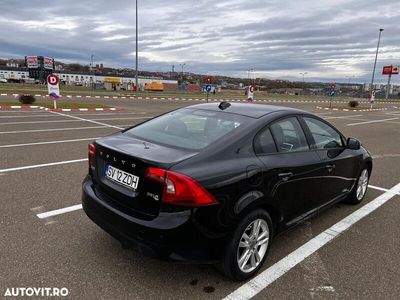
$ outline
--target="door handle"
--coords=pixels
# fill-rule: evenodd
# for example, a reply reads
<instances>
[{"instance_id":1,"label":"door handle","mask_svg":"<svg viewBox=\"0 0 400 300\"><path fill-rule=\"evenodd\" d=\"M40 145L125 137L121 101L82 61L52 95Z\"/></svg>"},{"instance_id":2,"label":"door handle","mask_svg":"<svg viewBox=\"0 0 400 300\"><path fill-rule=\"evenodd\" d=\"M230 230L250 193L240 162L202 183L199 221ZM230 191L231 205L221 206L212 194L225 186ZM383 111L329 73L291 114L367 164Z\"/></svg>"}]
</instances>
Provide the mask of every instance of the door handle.
<instances>
[{"instance_id":1,"label":"door handle","mask_svg":"<svg viewBox=\"0 0 400 300\"><path fill-rule=\"evenodd\" d=\"M279 173L278 175L280 178L281 176L283 181L287 181L289 178L289 177L293 176L293 173L291 172L288 172L284 173Z\"/></svg>"},{"instance_id":2,"label":"door handle","mask_svg":"<svg viewBox=\"0 0 400 300\"><path fill-rule=\"evenodd\" d=\"M332 172L332 171L335 167L335 165L333 164L329 164L324 167L329 171L327 172Z\"/></svg>"}]
</instances>

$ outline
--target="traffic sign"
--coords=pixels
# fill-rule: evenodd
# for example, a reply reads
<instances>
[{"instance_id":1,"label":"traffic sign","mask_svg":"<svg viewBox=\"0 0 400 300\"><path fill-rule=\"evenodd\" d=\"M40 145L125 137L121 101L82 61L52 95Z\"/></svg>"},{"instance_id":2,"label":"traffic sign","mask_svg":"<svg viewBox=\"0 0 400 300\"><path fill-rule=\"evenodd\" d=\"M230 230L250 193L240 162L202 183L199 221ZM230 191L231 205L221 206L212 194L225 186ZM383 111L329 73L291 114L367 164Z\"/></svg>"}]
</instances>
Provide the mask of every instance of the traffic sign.
<instances>
[{"instance_id":1,"label":"traffic sign","mask_svg":"<svg viewBox=\"0 0 400 300\"><path fill-rule=\"evenodd\" d=\"M333 90L331 90L330 95L331 96L335 96L336 94L337 93Z\"/></svg>"},{"instance_id":2,"label":"traffic sign","mask_svg":"<svg viewBox=\"0 0 400 300\"><path fill-rule=\"evenodd\" d=\"M47 77L48 89L48 94L50 97L54 102L54 107L56 110L57 106L56 101L60 96L59 83L59 77L53 74L49 74Z\"/></svg>"},{"instance_id":3,"label":"traffic sign","mask_svg":"<svg viewBox=\"0 0 400 300\"><path fill-rule=\"evenodd\" d=\"M254 86L252 85L250 85L249 90L249 92L254 93Z\"/></svg>"},{"instance_id":4,"label":"traffic sign","mask_svg":"<svg viewBox=\"0 0 400 300\"><path fill-rule=\"evenodd\" d=\"M208 93L210 93L212 89L212 86L209 84L208 83L205 87L205 91Z\"/></svg>"},{"instance_id":5,"label":"traffic sign","mask_svg":"<svg viewBox=\"0 0 400 300\"><path fill-rule=\"evenodd\" d=\"M334 83L330 85L331 89L335 90L336 88L336 84Z\"/></svg>"},{"instance_id":6,"label":"traffic sign","mask_svg":"<svg viewBox=\"0 0 400 300\"><path fill-rule=\"evenodd\" d=\"M47 83L50 85L55 86L59 84L59 80L58 76L51 74L49 74L47 78Z\"/></svg>"}]
</instances>

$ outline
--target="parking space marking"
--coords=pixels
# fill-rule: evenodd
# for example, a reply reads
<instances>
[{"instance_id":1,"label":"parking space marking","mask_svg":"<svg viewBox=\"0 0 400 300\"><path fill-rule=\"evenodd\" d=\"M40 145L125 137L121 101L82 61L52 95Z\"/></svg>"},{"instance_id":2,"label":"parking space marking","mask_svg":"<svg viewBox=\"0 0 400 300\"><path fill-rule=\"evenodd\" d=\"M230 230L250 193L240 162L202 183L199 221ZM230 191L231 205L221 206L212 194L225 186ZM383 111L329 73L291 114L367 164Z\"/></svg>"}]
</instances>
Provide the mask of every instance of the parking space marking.
<instances>
[{"instance_id":1,"label":"parking space marking","mask_svg":"<svg viewBox=\"0 0 400 300\"><path fill-rule=\"evenodd\" d=\"M74 163L87 161L88 160L87 158L83 158L83 159L70 160L66 161L62 161L49 163L34 165L19 167L3 169L0 169L0 173L4 173L9 172L24 170L38 168L53 166L68 164Z\"/></svg>"},{"instance_id":2,"label":"parking space marking","mask_svg":"<svg viewBox=\"0 0 400 300\"><path fill-rule=\"evenodd\" d=\"M389 112L384 114L388 115L399 116L400 116L400 113L396 112L391 112L389 113Z\"/></svg>"},{"instance_id":3,"label":"parking space marking","mask_svg":"<svg viewBox=\"0 0 400 300\"><path fill-rule=\"evenodd\" d=\"M381 191L392 193L394 192L392 192L388 189L376 186L370 185L367 186L370 188L375 189ZM398 195L400 196L400 192L398 192L393 194Z\"/></svg>"},{"instance_id":4,"label":"parking space marking","mask_svg":"<svg viewBox=\"0 0 400 300\"><path fill-rule=\"evenodd\" d=\"M40 114L24 115L14 115L0 116L0 119L15 118L22 118L39 117L52 117L46 113L42 113L44 114Z\"/></svg>"},{"instance_id":5,"label":"parking space marking","mask_svg":"<svg viewBox=\"0 0 400 300\"><path fill-rule=\"evenodd\" d=\"M146 112L108 112L110 113L105 112L89 113L79 113L69 112L69 115L77 116L80 115L88 116L97 115L95 116L104 115L140 115L144 115L148 113Z\"/></svg>"},{"instance_id":6,"label":"parking space marking","mask_svg":"<svg viewBox=\"0 0 400 300\"><path fill-rule=\"evenodd\" d=\"M112 113L77 113L72 115L74 115L97 116L102 116L125 115L144 115L148 113L144 112L133 112L127 113L119 112L115 113L111 112ZM0 116L0 119L19 118L23 118L40 117L58 117L55 115L51 115L46 112L46 113L39 114L23 115L18 115Z\"/></svg>"},{"instance_id":7,"label":"parking space marking","mask_svg":"<svg viewBox=\"0 0 400 300\"><path fill-rule=\"evenodd\" d=\"M395 158L400 157L400 153L389 153L387 154L378 154L372 155L373 160L374 159L385 158Z\"/></svg>"},{"instance_id":8,"label":"parking space marking","mask_svg":"<svg viewBox=\"0 0 400 300\"><path fill-rule=\"evenodd\" d=\"M318 115L325 115L332 114L332 112L324 112L314 111L310 111L316 113Z\"/></svg>"},{"instance_id":9,"label":"parking space marking","mask_svg":"<svg viewBox=\"0 0 400 300\"><path fill-rule=\"evenodd\" d=\"M388 119L373 120L369 121L361 122L356 123L346 124L347 126L351 126L367 124L381 122L390 121L400 119L398 118L390 118Z\"/></svg>"},{"instance_id":10,"label":"parking space marking","mask_svg":"<svg viewBox=\"0 0 400 300\"><path fill-rule=\"evenodd\" d=\"M266 288L275 281L318 250L348 229L353 225L377 209L395 196L400 192L400 182L398 184L352 213L340 221L310 240L288 255L240 287L224 298L227 300L250 299Z\"/></svg>"},{"instance_id":11,"label":"parking space marking","mask_svg":"<svg viewBox=\"0 0 400 300\"><path fill-rule=\"evenodd\" d=\"M67 207L61 209L57 209L55 210L42 213L38 214L37 215L38 218L43 219L54 216L70 212L82 209L82 205L80 204L76 205L75 205Z\"/></svg>"},{"instance_id":12,"label":"parking space marking","mask_svg":"<svg viewBox=\"0 0 400 300\"><path fill-rule=\"evenodd\" d=\"M52 144L64 143L77 142L92 140L95 140L100 138L98 137L94 137L92 138L86 138L76 139L62 140L50 141L40 142L30 143L18 144L0 145L0 148L9 148L27 146L41 145Z\"/></svg>"},{"instance_id":13,"label":"parking space marking","mask_svg":"<svg viewBox=\"0 0 400 300\"><path fill-rule=\"evenodd\" d=\"M364 115L349 115L347 116L324 116L323 118L328 120L329 119L354 119L356 117L360 117ZM363 120L361 119L360 119L358 120Z\"/></svg>"},{"instance_id":14,"label":"parking space marking","mask_svg":"<svg viewBox=\"0 0 400 300\"><path fill-rule=\"evenodd\" d=\"M96 122L96 121L117 120L127 120L146 119L150 119L154 117L143 117L123 118L110 118L90 119L86 119L70 115L62 114L60 115L68 117L75 119L76 120L59 120L39 121L28 121L14 122L10 122L0 123L0 125L11 125L32 124L51 123L55 123L76 122L80 122L85 121L94 123L99 124L105 124L105 123ZM106 124L108 127L111 127L118 128L112 125ZM56 113L58 112L48 111L51 113Z\"/></svg>"},{"instance_id":15,"label":"parking space marking","mask_svg":"<svg viewBox=\"0 0 400 300\"><path fill-rule=\"evenodd\" d=\"M109 128L109 126L90 126L86 127L72 127L60 128L44 129L30 130L10 131L6 131L0 132L0 134L7 134L26 133L44 132L61 131L76 130L95 129L102 129ZM116 125L116 126L124 128L127 127L134 125L134 124L130 125Z\"/></svg>"},{"instance_id":16,"label":"parking space marking","mask_svg":"<svg viewBox=\"0 0 400 300\"><path fill-rule=\"evenodd\" d=\"M130 120L137 119L150 119L154 117L145 117L127 118L122 118L104 119L93 119L95 120L87 119L83 118L66 114L57 112L49 111L51 113L55 114L72 118L83 121L89 122L100 125L106 126L112 128L120 129L120 130L124 129L124 128L108 124L99 122L97 121L102 120L121 120L126 119Z\"/></svg>"},{"instance_id":17,"label":"parking space marking","mask_svg":"<svg viewBox=\"0 0 400 300\"><path fill-rule=\"evenodd\" d=\"M56 114L58 115L65 116L78 120L82 121L86 121L92 123L105 126L122 130L123 128L116 126L115 126L108 124L86 119L75 116L64 114L63 113L55 112L50 111L50 113Z\"/></svg>"}]
</instances>

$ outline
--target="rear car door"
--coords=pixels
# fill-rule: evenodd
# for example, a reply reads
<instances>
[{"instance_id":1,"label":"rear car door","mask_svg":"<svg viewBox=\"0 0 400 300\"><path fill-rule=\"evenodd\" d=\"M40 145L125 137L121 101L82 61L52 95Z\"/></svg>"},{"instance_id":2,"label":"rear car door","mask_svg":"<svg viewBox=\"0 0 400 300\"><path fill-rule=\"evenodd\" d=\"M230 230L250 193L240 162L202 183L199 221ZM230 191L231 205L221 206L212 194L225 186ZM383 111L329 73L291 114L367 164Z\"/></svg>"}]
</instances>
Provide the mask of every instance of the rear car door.
<instances>
[{"instance_id":1,"label":"rear car door","mask_svg":"<svg viewBox=\"0 0 400 300\"><path fill-rule=\"evenodd\" d=\"M264 164L263 177L265 188L269 198L273 199L284 214L285 222L289 225L303 218L312 211L317 200L320 196L320 185L322 172L321 161L316 152L310 149L305 135L297 117L288 117L274 122L270 125L259 132L256 137L254 143L255 150L258 157Z\"/></svg>"},{"instance_id":2,"label":"rear car door","mask_svg":"<svg viewBox=\"0 0 400 300\"><path fill-rule=\"evenodd\" d=\"M317 118L304 116L302 119L313 143L312 147L314 148L324 164L324 172L321 191L322 195L317 204L318 205L322 205L326 202L333 201L343 196L350 191L355 181L356 161L353 152L345 147L344 137L333 127L329 124Z\"/></svg>"}]
</instances>

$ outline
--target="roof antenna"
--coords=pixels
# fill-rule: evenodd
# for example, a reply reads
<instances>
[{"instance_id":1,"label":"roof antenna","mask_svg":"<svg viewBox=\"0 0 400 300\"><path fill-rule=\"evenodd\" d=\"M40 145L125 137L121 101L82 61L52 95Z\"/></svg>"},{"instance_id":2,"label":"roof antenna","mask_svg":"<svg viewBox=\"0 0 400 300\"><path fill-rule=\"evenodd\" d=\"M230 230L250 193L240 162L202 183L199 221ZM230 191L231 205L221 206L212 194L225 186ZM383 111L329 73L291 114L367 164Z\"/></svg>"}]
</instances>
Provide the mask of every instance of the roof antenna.
<instances>
[{"instance_id":1,"label":"roof antenna","mask_svg":"<svg viewBox=\"0 0 400 300\"><path fill-rule=\"evenodd\" d=\"M219 104L218 108L219 106L219 109L224 110L229 107L231 106L231 104L227 102L223 101Z\"/></svg>"}]
</instances>

